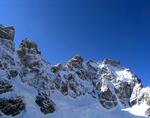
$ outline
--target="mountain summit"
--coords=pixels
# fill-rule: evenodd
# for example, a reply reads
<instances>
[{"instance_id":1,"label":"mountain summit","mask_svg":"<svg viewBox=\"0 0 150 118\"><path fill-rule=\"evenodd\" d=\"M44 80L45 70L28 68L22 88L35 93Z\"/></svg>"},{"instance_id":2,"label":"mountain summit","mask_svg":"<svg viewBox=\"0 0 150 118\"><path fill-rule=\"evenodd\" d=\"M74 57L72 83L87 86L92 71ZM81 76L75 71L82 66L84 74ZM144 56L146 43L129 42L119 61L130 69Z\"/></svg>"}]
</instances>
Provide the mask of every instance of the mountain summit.
<instances>
[{"instance_id":1,"label":"mountain summit","mask_svg":"<svg viewBox=\"0 0 150 118\"><path fill-rule=\"evenodd\" d=\"M15 30L13 26L7 27L0 25L0 118L68 118L101 118L142 118L150 116L150 87L143 87L140 79L129 69L122 66L119 61L115 61L111 59L105 59L101 61L97 62L90 60L85 60L79 55L75 56L64 64L51 65L43 59L41 52L38 50L38 46L33 42L26 38L21 43L18 49L15 49L14 44L14 40Z\"/></svg>"}]
</instances>

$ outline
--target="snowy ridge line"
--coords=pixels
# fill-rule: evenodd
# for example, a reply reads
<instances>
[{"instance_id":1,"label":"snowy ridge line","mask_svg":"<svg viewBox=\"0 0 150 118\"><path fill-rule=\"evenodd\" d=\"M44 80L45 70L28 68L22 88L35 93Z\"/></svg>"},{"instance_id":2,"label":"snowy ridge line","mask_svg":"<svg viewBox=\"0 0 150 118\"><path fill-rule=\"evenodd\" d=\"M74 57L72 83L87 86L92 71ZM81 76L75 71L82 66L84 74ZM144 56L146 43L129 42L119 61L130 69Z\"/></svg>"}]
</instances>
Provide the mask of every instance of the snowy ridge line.
<instances>
[{"instance_id":1,"label":"snowy ridge line","mask_svg":"<svg viewBox=\"0 0 150 118\"><path fill-rule=\"evenodd\" d=\"M143 87L141 82L137 76L130 70L122 66L120 62L109 59L105 59L99 62L97 62L90 60L85 60L79 55L75 56L63 64L51 65L43 59L42 55L38 49L37 45L26 38L26 39L22 41L18 49L13 50L14 48L13 42L8 45L9 41L14 41L12 31L13 28L7 30L6 32L12 32L10 33L4 33L6 27L1 27L0 30L0 74L0 118L67 118L96 118L100 117L107 118L145 118L150 116L150 94L149 87ZM9 39L10 36L12 39Z\"/></svg>"}]
</instances>

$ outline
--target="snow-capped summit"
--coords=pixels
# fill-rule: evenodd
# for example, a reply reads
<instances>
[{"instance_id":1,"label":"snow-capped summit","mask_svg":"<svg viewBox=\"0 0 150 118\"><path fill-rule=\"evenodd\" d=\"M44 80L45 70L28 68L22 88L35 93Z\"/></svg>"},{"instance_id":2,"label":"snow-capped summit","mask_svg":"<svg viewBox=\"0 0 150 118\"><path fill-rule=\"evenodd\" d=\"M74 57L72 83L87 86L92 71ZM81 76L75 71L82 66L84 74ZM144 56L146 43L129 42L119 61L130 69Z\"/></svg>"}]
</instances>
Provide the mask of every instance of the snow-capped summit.
<instances>
[{"instance_id":1,"label":"snow-capped summit","mask_svg":"<svg viewBox=\"0 0 150 118\"><path fill-rule=\"evenodd\" d=\"M129 69L122 66L120 62L109 59L105 59L100 62L96 62L92 60L87 60L83 59L80 55L76 55L64 64L51 65L43 59L41 52L38 50L38 46L33 42L26 38L21 43L18 49L15 49L14 44L14 37L15 31L13 27L5 27L0 24L0 117L3 118L68 118L77 118L75 117L84 118L96 118L100 117L107 118L139 118L146 117L150 115L150 98L149 87L143 87L140 79ZM142 109L139 113L138 109Z\"/></svg>"}]
</instances>

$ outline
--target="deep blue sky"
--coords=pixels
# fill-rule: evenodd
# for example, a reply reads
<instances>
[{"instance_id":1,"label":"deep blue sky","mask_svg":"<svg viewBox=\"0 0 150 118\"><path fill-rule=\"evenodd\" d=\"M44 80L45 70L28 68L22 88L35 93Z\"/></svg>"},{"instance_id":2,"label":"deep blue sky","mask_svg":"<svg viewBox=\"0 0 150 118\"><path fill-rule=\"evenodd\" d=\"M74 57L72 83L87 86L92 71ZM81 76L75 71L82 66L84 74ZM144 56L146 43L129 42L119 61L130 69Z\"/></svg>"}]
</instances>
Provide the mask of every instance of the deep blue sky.
<instances>
[{"instance_id":1,"label":"deep blue sky","mask_svg":"<svg viewBox=\"0 0 150 118\"><path fill-rule=\"evenodd\" d=\"M16 29L16 34L15 38L16 46L17 48L22 39L27 37L34 41L38 44L39 48L42 52L43 55L51 64L62 63L70 59L73 55L78 54L82 55L86 59L93 59L96 61L102 60L104 58L111 58L116 60L120 60L122 64L134 71L142 80L145 85L150 85L150 0L0 0L0 23L6 25L14 25Z\"/></svg>"}]
</instances>

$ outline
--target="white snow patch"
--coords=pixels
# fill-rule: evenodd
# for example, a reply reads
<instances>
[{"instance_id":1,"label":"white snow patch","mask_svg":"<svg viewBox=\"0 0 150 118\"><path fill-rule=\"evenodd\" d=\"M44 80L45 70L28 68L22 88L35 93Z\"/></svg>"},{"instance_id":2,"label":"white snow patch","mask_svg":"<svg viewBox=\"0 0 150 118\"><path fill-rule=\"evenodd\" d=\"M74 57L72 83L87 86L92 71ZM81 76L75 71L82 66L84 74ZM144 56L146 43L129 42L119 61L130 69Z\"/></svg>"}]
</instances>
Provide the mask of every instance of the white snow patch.
<instances>
[{"instance_id":1,"label":"white snow patch","mask_svg":"<svg viewBox=\"0 0 150 118\"><path fill-rule=\"evenodd\" d=\"M123 109L123 111L127 111L136 116L141 116L142 118L142 116L145 117L147 117L145 115L145 111L149 108L148 104L147 106L146 103L145 103L138 105L134 105L133 107L125 109Z\"/></svg>"}]
</instances>

